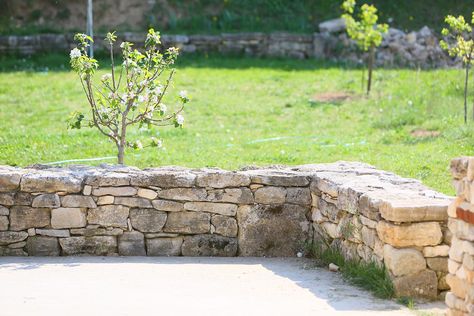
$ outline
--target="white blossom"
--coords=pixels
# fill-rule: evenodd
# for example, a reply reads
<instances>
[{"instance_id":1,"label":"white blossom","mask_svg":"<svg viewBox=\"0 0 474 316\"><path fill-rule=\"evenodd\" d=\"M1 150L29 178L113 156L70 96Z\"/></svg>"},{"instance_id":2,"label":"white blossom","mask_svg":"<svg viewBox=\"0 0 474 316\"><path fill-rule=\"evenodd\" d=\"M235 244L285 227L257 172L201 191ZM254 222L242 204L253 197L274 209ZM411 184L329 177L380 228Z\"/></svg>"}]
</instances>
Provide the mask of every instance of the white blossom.
<instances>
[{"instance_id":1,"label":"white blossom","mask_svg":"<svg viewBox=\"0 0 474 316\"><path fill-rule=\"evenodd\" d=\"M163 89L164 88L160 85L156 87L154 91L157 95L160 95L162 93Z\"/></svg>"},{"instance_id":2,"label":"white blossom","mask_svg":"<svg viewBox=\"0 0 474 316\"><path fill-rule=\"evenodd\" d=\"M187 91L183 90L179 92L179 96L184 99L188 98L187 97Z\"/></svg>"},{"instance_id":3,"label":"white blossom","mask_svg":"<svg viewBox=\"0 0 474 316\"><path fill-rule=\"evenodd\" d=\"M81 51L77 48L75 48L70 51L70 58L73 59L77 58L81 56Z\"/></svg>"},{"instance_id":4,"label":"white blossom","mask_svg":"<svg viewBox=\"0 0 474 316\"><path fill-rule=\"evenodd\" d=\"M161 105L160 103L160 111L164 113L168 112L167 111L167 106L166 105L162 103Z\"/></svg>"},{"instance_id":5,"label":"white blossom","mask_svg":"<svg viewBox=\"0 0 474 316\"><path fill-rule=\"evenodd\" d=\"M139 95L138 98L138 102L143 103L143 102L147 102L148 100L148 96L146 95Z\"/></svg>"},{"instance_id":6,"label":"white blossom","mask_svg":"<svg viewBox=\"0 0 474 316\"><path fill-rule=\"evenodd\" d=\"M112 79L112 75L110 74L104 74L101 78L101 80L105 82L108 81Z\"/></svg>"},{"instance_id":7,"label":"white blossom","mask_svg":"<svg viewBox=\"0 0 474 316\"><path fill-rule=\"evenodd\" d=\"M176 121L178 125L183 125L184 121L184 117L180 114L179 113L176 117Z\"/></svg>"}]
</instances>

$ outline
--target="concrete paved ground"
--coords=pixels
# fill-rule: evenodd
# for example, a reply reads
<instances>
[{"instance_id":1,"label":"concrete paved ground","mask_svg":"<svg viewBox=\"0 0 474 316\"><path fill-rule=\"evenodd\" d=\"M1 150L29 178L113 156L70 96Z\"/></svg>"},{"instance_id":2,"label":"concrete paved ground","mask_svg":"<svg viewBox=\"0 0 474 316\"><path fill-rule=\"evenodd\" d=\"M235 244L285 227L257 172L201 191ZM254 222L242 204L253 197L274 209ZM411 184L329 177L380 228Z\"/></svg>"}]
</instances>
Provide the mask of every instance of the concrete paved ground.
<instances>
[{"instance_id":1,"label":"concrete paved ground","mask_svg":"<svg viewBox=\"0 0 474 316\"><path fill-rule=\"evenodd\" d=\"M89 315L188 315L333 315L414 315L418 314L392 301L375 299L368 293L345 283L338 274L317 268L307 259L230 258L142 257L89 257L19 258L5 257L0 259L0 316L45 315ZM430 307L435 314L443 312L444 305L440 303Z\"/></svg>"}]
</instances>

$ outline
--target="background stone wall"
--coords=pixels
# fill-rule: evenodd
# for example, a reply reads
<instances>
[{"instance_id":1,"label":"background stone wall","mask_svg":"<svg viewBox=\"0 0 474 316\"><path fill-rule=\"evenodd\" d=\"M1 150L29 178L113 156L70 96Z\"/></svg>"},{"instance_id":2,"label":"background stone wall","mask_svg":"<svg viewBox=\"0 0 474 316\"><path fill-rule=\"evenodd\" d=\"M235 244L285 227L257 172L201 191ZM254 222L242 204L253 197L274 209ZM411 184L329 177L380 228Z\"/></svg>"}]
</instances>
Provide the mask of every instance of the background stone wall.
<instances>
[{"instance_id":1,"label":"background stone wall","mask_svg":"<svg viewBox=\"0 0 474 316\"><path fill-rule=\"evenodd\" d=\"M450 291L446 296L446 303L449 308L448 315L474 315L474 205L474 157L463 157L452 160L451 168L458 197L453 202L448 209L449 218L448 223L449 230L453 236L449 256L447 281L450 286Z\"/></svg>"},{"instance_id":2,"label":"background stone wall","mask_svg":"<svg viewBox=\"0 0 474 316\"><path fill-rule=\"evenodd\" d=\"M0 167L0 254L8 256L108 255L193 256L295 256L311 243L339 248L346 258L377 262L386 266L391 274L398 295L436 298L439 291L447 289L445 282L449 236L446 229L447 209L450 199L425 187L416 180L406 179L361 163L338 162L333 164L324 164L244 170L233 172L216 169L189 169L173 167L141 170L129 167L85 167L20 169L11 167Z\"/></svg>"},{"instance_id":3,"label":"background stone wall","mask_svg":"<svg viewBox=\"0 0 474 316\"><path fill-rule=\"evenodd\" d=\"M302 59L308 58L327 59L337 61L347 61L360 64L365 57L358 50L353 41L349 40L345 33L341 33L341 27L333 28L323 32L306 35L286 33L244 33L213 35L163 35L162 42L165 47L174 46L179 47L183 53L218 53L228 55L242 55L260 57L286 57ZM438 39L429 28L425 27L418 31L407 33L393 28L385 35L382 45L377 51L376 60L377 65L392 66L431 67L444 67L457 64L439 46ZM0 54L14 53L24 55L30 55L35 53L56 51L68 54L70 49L76 46L73 40L73 35L49 34L42 34L29 36L0 36ZM119 42L124 40L136 43L138 47L142 47L144 40L144 33L124 33L119 35ZM103 36L95 36L95 45L99 50L104 48Z\"/></svg>"}]
</instances>

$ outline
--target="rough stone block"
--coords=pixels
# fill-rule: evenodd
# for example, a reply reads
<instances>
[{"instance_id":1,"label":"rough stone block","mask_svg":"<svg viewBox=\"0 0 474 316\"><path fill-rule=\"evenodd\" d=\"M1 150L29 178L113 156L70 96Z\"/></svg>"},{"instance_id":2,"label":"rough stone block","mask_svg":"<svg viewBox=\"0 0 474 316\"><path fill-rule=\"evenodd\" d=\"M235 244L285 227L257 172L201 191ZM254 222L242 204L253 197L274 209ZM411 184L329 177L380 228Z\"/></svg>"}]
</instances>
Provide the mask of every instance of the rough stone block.
<instances>
[{"instance_id":1,"label":"rough stone block","mask_svg":"<svg viewBox=\"0 0 474 316\"><path fill-rule=\"evenodd\" d=\"M286 196L287 192L285 188L279 187L264 187L257 189L255 193L255 200L257 203L266 204L284 204L286 200Z\"/></svg>"},{"instance_id":2,"label":"rough stone block","mask_svg":"<svg viewBox=\"0 0 474 316\"><path fill-rule=\"evenodd\" d=\"M254 203L254 197L250 188L229 188L222 190L218 190L210 191L207 197L207 201L220 202L240 204L249 204Z\"/></svg>"},{"instance_id":3,"label":"rough stone block","mask_svg":"<svg viewBox=\"0 0 474 316\"><path fill-rule=\"evenodd\" d=\"M163 229L164 232L174 233L193 234L205 234L210 232L210 214L206 213L190 212L173 212L168 214L167 220L165 225Z\"/></svg>"},{"instance_id":4,"label":"rough stone block","mask_svg":"<svg viewBox=\"0 0 474 316\"><path fill-rule=\"evenodd\" d=\"M147 256L179 256L181 253L181 249L183 241L183 237L176 237L172 238L160 238L148 239L146 240L147 250Z\"/></svg>"},{"instance_id":5,"label":"rough stone block","mask_svg":"<svg viewBox=\"0 0 474 316\"><path fill-rule=\"evenodd\" d=\"M137 194L137 189L133 187L101 187L93 190L92 194L95 196L103 196L107 195L118 196L133 196Z\"/></svg>"},{"instance_id":6,"label":"rough stone block","mask_svg":"<svg viewBox=\"0 0 474 316\"><path fill-rule=\"evenodd\" d=\"M312 200L310 192L311 191L307 188L303 188L291 187L287 189L286 200L287 204L288 203L303 205L311 205Z\"/></svg>"},{"instance_id":7,"label":"rough stone block","mask_svg":"<svg viewBox=\"0 0 474 316\"><path fill-rule=\"evenodd\" d=\"M56 229L69 228L76 228L85 227L87 223L86 220L86 210L79 208L60 208L56 209L53 209L51 213L51 226Z\"/></svg>"},{"instance_id":8,"label":"rough stone block","mask_svg":"<svg viewBox=\"0 0 474 316\"><path fill-rule=\"evenodd\" d=\"M115 197L110 195L105 195L107 196L100 196L97 201L97 205L105 205L114 204Z\"/></svg>"},{"instance_id":9,"label":"rough stone block","mask_svg":"<svg viewBox=\"0 0 474 316\"><path fill-rule=\"evenodd\" d=\"M114 204L118 204L123 205L130 207L141 208L153 208L152 204L151 203L148 199L141 198L125 197L115 197Z\"/></svg>"},{"instance_id":10,"label":"rough stone block","mask_svg":"<svg viewBox=\"0 0 474 316\"><path fill-rule=\"evenodd\" d=\"M188 188L193 186L195 181L196 176L188 171L178 170L174 170L172 169L168 170L150 169L146 169L146 174L144 173L136 175L132 178L131 183L132 185L145 187L154 186L162 188Z\"/></svg>"},{"instance_id":11,"label":"rough stone block","mask_svg":"<svg viewBox=\"0 0 474 316\"><path fill-rule=\"evenodd\" d=\"M158 192L158 196L163 199L175 200L182 201L206 201L207 193L205 189L185 188L171 188L173 189L168 189Z\"/></svg>"},{"instance_id":12,"label":"rough stone block","mask_svg":"<svg viewBox=\"0 0 474 316\"><path fill-rule=\"evenodd\" d=\"M442 272L447 273L448 271L448 258L446 257L435 257L431 258L428 258L426 259L428 267L432 270L436 271L437 272Z\"/></svg>"},{"instance_id":13,"label":"rough stone block","mask_svg":"<svg viewBox=\"0 0 474 316\"><path fill-rule=\"evenodd\" d=\"M381 215L384 219L395 222L409 222L432 221L444 221L448 219L447 208L451 201L448 199L440 199L420 198L422 197L415 199L397 200L385 201L381 203L380 208Z\"/></svg>"},{"instance_id":14,"label":"rough stone block","mask_svg":"<svg viewBox=\"0 0 474 316\"><path fill-rule=\"evenodd\" d=\"M165 224L168 215L164 212L152 209L130 209L130 217L131 223L133 228L143 232L149 233L160 232Z\"/></svg>"},{"instance_id":15,"label":"rough stone block","mask_svg":"<svg viewBox=\"0 0 474 316\"><path fill-rule=\"evenodd\" d=\"M29 256L60 256L60 250L58 240L57 238L51 237L34 236L27 239L27 251Z\"/></svg>"},{"instance_id":16,"label":"rough stone block","mask_svg":"<svg viewBox=\"0 0 474 316\"><path fill-rule=\"evenodd\" d=\"M87 217L87 222L90 224L97 224L106 227L116 227L120 228L127 229L128 226L127 219L129 215L129 208L121 205L105 205L94 209L89 209Z\"/></svg>"},{"instance_id":17,"label":"rough stone block","mask_svg":"<svg viewBox=\"0 0 474 316\"><path fill-rule=\"evenodd\" d=\"M102 256L117 253L117 244L116 237L110 236L95 236L91 237L77 237L61 238L59 241L64 255L81 255L85 254Z\"/></svg>"},{"instance_id":18,"label":"rough stone block","mask_svg":"<svg viewBox=\"0 0 474 316\"><path fill-rule=\"evenodd\" d=\"M73 235L79 235L88 237L93 236L118 236L123 234L123 230L118 228L101 228L85 227L87 228L71 229L70 228L70 233Z\"/></svg>"},{"instance_id":19,"label":"rough stone block","mask_svg":"<svg viewBox=\"0 0 474 316\"><path fill-rule=\"evenodd\" d=\"M435 272L430 270L425 270L418 273L409 275L402 276L394 279L393 281L395 293L396 297L419 297L431 299L433 300L437 298L437 287L438 281L437 276Z\"/></svg>"},{"instance_id":20,"label":"rough stone block","mask_svg":"<svg viewBox=\"0 0 474 316\"><path fill-rule=\"evenodd\" d=\"M4 231L8 230L9 223L8 216L0 216L0 231Z\"/></svg>"},{"instance_id":21,"label":"rough stone block","mask_svg":"<svg viewBox=\"0 0 474 316\"><path fill-rule=\"evenodd\" d=\"M11 206L15 204L14 199L15 194L13 193L0 193L0 204L4 206Z\"/></svg>"},{"instance_id":22,"label":"rough stone block","mask_svg":"<svg viewBox=\"0 0 474 316\"><path fill-rule=\"evenodd\" d=\"M28 233L24 232L17 232L4 231L0 232L0 246L4 246L6 245L15 243L20 242L24 240L28 237Z\"/></svg>"},{"instance_id":23,"label":"rough stone block","mask_svg":"<svg viewBox=\"0 0 474 316\"><path fill-rule=\"evenodd\" d=\"M238 248L237 239L231 238L215 235L198 235L194 236L185 237L182 246L182 252L183 256L208 256L231 257L236 256Z\"/></svg>"},{"instance_id":24,"label":"rough stone block","mask_svg":"<svg viewBox=\"0 0 474 316\"><path fill-rule=\"evenodd\" d=\"M472 285L469 285L466 280L461 279L455 275L449 274L446 277L446 281L447 283L450 287L450 291L456 295L458 297L464 300L468 291Z\"/></svg>"},{"instance_id":25,"label":"rough stone block","mask_svg":"<svg viewBox=\"0 0 474 316\"><path fill-rule=\"evenodd\" d=\"M426 269L426 262L422 254L418 250L406 248L402 249L398 249L393 247L389 245L384 245L384 260L385 264L389 270L395 276L402 276L407 275L414 274L421 271Z\"/></svg>"},{"instance_id":26,"label":"rough stone block","mask_svg":"<svg viewBox=\"0 0 474 316\"><path fill-rule=\"evenodd\" d=\"M29 228L41 228L50 225L50 209L44 208L34 208L22 206L13 206L10 210L10 230L17 231L21 230L25 230Z\"/></svg>"},{"instance_id":27,"label":"rough stone block","mask_svg":"<svg viewBox=\"0 0 474 316\"><path fill-rule=\"evenodd\" d=\"M70 237L70 235L69 230L66 229L62 230L50 229L36 229L35 232L35 234L49 237Z\"/></svg>"},{"instance_id":28,"label":"rough stone block","mask_svg":"<svg viewBox=\"0 0 474 316\"><path fill-rule=\"evenodd\" d=\"M68 195L61 198L61 204L63 207L78 208L96 208L97 206L93 199L89 196L73 195Z\"/></svg>"},{"instance_id":29,"label":"rough stone block","mask_svg":"<svg viewBox=\"0 0 474 316\"><path fill-rule=\"evenodd\" d=\"M231 204L222 203L202 202L188 202L183 205L186 210L198 212L205 212L223 215L230 216L235 216L237 211L237 205Z\"/></svg>"},{"instance_id":30,"label":"rough stone block","mask_svg":"<svg viewBox=\"0 0 474 316\"><path fill-rule=\"evenodd\" d=\"M131 232L125 232L120 236L118 238L118 251L119 255L124 256L146 256L144 235L139 232L133 231Z\"/></svg>"},{"instance_id":31,"label":"rough stone block","mask_svg":"<svg viewBox=\"0 0 474 316\"><path fill-rule=\"evenodd\" d=\"M149 189L140 188L137 193L138 196L144 198L152 200L156 198L158 195L156 191Z\"/></svg>"},{"instance_id":32,"label":"rough stone block","mask_svg":"<svg viewBox=\"0 0 474 316\"><path fill-rule=\"evenodd\" d=\"M9 213L9 209L5 207L0 205L0 216L8 216L10 212Z\"/></svg>"},{"instance_id":33,"label":"rough stone block","mask_svg":"<svg viewBox=\"0 0 474 316\"><path fill-rule=\"evenodd\" d=\"M32 206L34 207L41 208L53 208L60 207L60 200L58 195L56 194L41 194L34 198L32 202Z\"/></svg>"},{"instance_id":34,"label":"rough stone block","mask_svg":"<svg viewBox=\"0 0 474 316\"><path fill-rule=\"evenodd\" d=\"M377 225L377 232L380 239L384 242L396 247L426 246L433 246L441 243L443 235L440 226L438 222L426 222L414 223L407 225L396 225L381 220Z\"/></svg>"},{"instance_id":35,"label":"rough stone block","mask_svg":"<svg viewBox=\"0 0 474 316\"><path fill-rule=\"evenodd\" d=\"M184 209L184 204L180 202L171 201L163 200L153 200L152 203L153 207L158 210L170 212L174 212L183 211Z\"/></svg>"},{"instance_id":36,"label":"rough stone block","mask_svg":"<svg viewBox=\"0 0 474 316\"><path fill-rule=\"evenodd\" d=\"M19 186L22 172L18 170L17 171L8 169L7 170L0 172L0 192L7 192L16 190Z\"/></svg>"},{"instance_id":37,"label":"rough stone block","mask_svg":"<svg viewBox=\"0 0 474 316\"><path fill-rule=\"evenodd\" d=\"M227 237L237 237L238 231L238 227L237 222L234 218L226 216L220 215L213 215L211 218L211 223L215 229L214 233Z\"/></svg>"},{"instance_id":38,"label":"rough stone block","mask_svg":"<svg viewBox=\"0 0 474 316\"><path fill-rule=\"evenodd\" d=\"M197 176L197 185L201 187L219 188L238 187L244 187L250 185L250 177L244 174L233 172L220 171L212 170L203 170L206 172Z\"/></svg>"},{"instance_id":39,"label":"rough stone block","mask_svg":"<svg viewBox=\"0 0 474 316\"><path fill-rule=\"evenodd\" d=\"M59 172L47 171L43 170L40 172L34 172L23 175L21 182L21 190L24 192L44 192L51 193L58 192L77 193L82 190L82 179L71 174L66 172Z\"/></svg>"},{"instance_id":40,"label":"rough stone block","mask_svg":"<svg viewBox=\"0 0 474 316\"><path fill-rule=\"evenodd\" d=\"M424 257L447 257L449 253L449 245L440 245L438 246L428 247L424 247L423 249L423 253Z\"/></svg>"}]
</instances>

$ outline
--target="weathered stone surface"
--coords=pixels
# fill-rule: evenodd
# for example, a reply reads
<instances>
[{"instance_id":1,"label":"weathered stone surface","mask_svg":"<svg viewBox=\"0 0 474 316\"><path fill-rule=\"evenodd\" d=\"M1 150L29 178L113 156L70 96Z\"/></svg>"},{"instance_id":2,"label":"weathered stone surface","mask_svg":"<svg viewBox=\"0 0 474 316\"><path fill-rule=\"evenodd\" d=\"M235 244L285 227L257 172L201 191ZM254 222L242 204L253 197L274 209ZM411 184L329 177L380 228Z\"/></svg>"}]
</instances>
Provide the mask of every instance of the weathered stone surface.
<instances>
[{"instance_id":1,"label":"weathered stone surface","mask_svg":"<svg viewBox=\"0 0 474 316\"><path fill-rule=\"evenodd\" d=\"M466 222L462 220L451 218L449 218L448 223L449 231L451 231L457 238L474 242L474 225Z\"/></svg>"},{"instance_id":2,"label":"weathered stone surface","mask_svg":"<svg viewBox=\"0 0 474 316\"><path fill-rule=\"evenodd\" d=\"M175 200L182 201L205 201L207 196L206 189L184 188L171 188L173 189L168 189L158 192L158 196L163 199Z\"/></svg>"},{"instance_id":3,"label":"weathered stone surface","mask_svg":"<svg viewBox=\"0 0 474 316\"><path fill-rule=\"evenodd\" d=\"M336 18L338 19L334 19L326 21L325 21L319 24L319 29L321 33L332 33L341 32L345 30L346 28L346 24L344 19L342 18Z\"/></svg>"},{"instance_id":4,"label":"weathered stone surface","mask_svg":"<svg viewBox=\"0 0 474 316\"><path fill-rule=\"evenodd\" d=\"M0 232L0 246L2 246L14 243L20 242L24 240L28 237L28 233L24 232L2 232L4 231Z\"/></svg>"},{"instance_id":5,"label":"weathered stone surface","mask_svg":"<svg viewBox=\"0 0 474 316\"><path fill-rule=\"evenodd\" d=\"M13 249L23 248L25 247L27 243L26 241L21 241L23 242L13 243L15 244L10 244L6 247Z\"/></svg>"},{"instance_id":6,"label":"weathered stone surface","mask_svg":"<svg viewBox=\"0 0 474 316\"><path fill-rule=\"evenodd\" d=\"M286 196L287 192L285 188L279 187L264 187L257 189L255 193L255 200L257 203L266 204L284 204L286 200Z\"/></svg>"},{"instance_id":7,"label":"weathered stone surface","mask_svg":"<svg viewBox=\"0 0 474 316\"><path fill-rule=\"evenodd\" d=\"M282 256L293 256L300 250L302 243L309 239L310 224L306 217L309 208L290 204L270 206L257 205L249 206L251 205L240 206L237 212L237 219L239 226L239 253L243 256L267 256L271 257Z\"/></svg>"},{"instance_id":8,"label":"weathered stone surface","mask_svg":"<svg viewBox=\"0 0 474 316\"><path fill-rule=\"evenodd\" d=\"M93 199L89 196L73 195L68 195L61 198L61 204L63 207L78 208L96 208L97 206Z\"/></svg>"},{"instance_id":9,"label":"weathered stone surface","mask_svg":"<svg viewBox=\"0 0 474 316\"><path fill-rule=\"evenodd\" d=\"M423 253L424 257L447 257L449 253L449 246L447 245L438 245L440 246L428 247L424 247L423 249Z\"/></svg>"},{"instance_id":10,"label":"weathered stone surface","mask_svg":"<svg viewBox=\"0 0 474 316\"><path fill-rule=\"evenodd\" d=\"M439 223L435 222L429 222L413 223L409 225L397 225L382 221L377 224L377 232L380 239L384 242L396 247L425 246L431 246L438 245L442 240L442 232Z\"/></svg>"},{"instance_id":11,"label":"weathered stone surface","mask_svg":"<svg viewBox=\"0 0 474 316\"><path fill-rule=\"evenodd\" d=\"M105 195L107 196L100 196L97 201L97 205L103 205L114 204L115 197L110 195Z\"/></svg>"},{"instance_id":12,"label":"weathered stone surface","mask_svg":"<svg viewBox=\"0 0 474 316\"><path fill-rule=\"evenodd\" d=\"M312 200L311 197L310 190L307 188L299 188L297 187L293 188L293 187L287 189L286 200L287 203L290 203L302 205L310 205Z\"/></svg>"},{"instance_id":13,"label":"weathered stone surface","mask_svg":"<svg viewBox=\"0 0 474 316\"><path fill-rule=\"evenodd\" d=\"M437 272L443 272L447 273L448 271L448 258L446 257L435 257L431 258L428 258L426 259L428 267L432 270L436 271Z\"/></svg>"},{"instance_id":14,"label":"weathered stone surface","mask_svg":"<svg viewBox=\"0 0 474 316\"><path fill-rule=\"evenodd\" d=\"M13 206L10 210L10 230L16 231L23 230L30 228L39 228L44 227L50 225L50 210L46 208L34 208L22 206Z\"/></svg>"},{"instance_id":15,"label":"weathered stone surface","mask_svg":"<svg viewBox=\"0 0 474 316\"><path fill-rule=\"evenodd\" d=\"M418 273L404 276L396 278L393 281L396 296L401 297L422 297L430 299L437 299L437 286L438 282L437 277L435 272L430 270L425 270Z\"/></svg>"},{"instance_id":16,"label":"weathered stone surface","mask_svg":"<svg viewBox=\"0 0 474 316\"><path fill-rule=\"evenodd\" d=\"M150 169L145 170L146 174L144 173L135 175L131 180L131 184L135 186L141 186L143 187L154 186L162 188L185 188L192 187L194 184L196 176L188 171L168 170Z\"/></svg>"},{"instance_id":17,"label":"weathered stone surface","mask_svg":"<svg viewBox=\"0 0 474 316\"><path fill-rule=\"evenodd\" d=\"M22 192L18 192L15 194L14 201L14 205L21 206L32 206L33 201L35 197L35 196L29 193Z\"/></svg>"},{"instance_id":18,"label":"weathered stone surface","mask_svg":"<svg viewBox=\"0 0 474 316\"><path fill-rule=\"evenodd\" d=\"M174 212L183 211L184 209L184 204L180 202L171 201L163 200L153 200L152 203L153 207L158 210L170 212Z\"/></svg>"},{"instance_id":19,"label":"weathered stone surface","mask_svg":"<svg viewBox=\"0 0 474 316\"><path fill-rule=\"evenodd\" d=\"M420 252L415 249L406 248L402 249L398 249L393 247L389 245L384 245L384 261L386 266L394 276L402 276L416 273L426 269L426 262L423 256Z\"/></svg>"},{"instance_id":20,"label":"weathered stone surface","mask_svg":"<svg viewBox=\"0 0 474 316\"><path fill-rule=\"evenodd\" d=\"M175 237L173 238L160 238L148 239L146 240L147 252L147 256L179 256L181 253L181 249L183 241L183 237Z\"/></svg>"},{"instance_id":21,"label":"weathered stone surface","mask_svg":"<svg viewBox=\"0 0 474 316\"><path fill-rule=\"evenodd\" d=\"M212 213L229 216L235 216L237 209L237 205L231 204L222 203L202 202L188 202L183 205L186 210L198 212L205 212Z\"/></svg>"},{"instance_id":22,"label":"weathered stone surface","mask_svg":"<svg viewBox=\"0 0 474 316\"><path fill-rule=\"evenodd\" d=\"M51 213L51 226L56 229L69 228L76 228L85 227L87 223L86 220L86 210L79 208L60 208L56 209L53 209Z\"/></svg>"},{"instance_id":23,"label":"weathered stone surface","mask_svg":"<svg viewBox=\"0 0 474 316\"><path fill-rule=\"evenodd\" d=\"M30 256L60 256L60 250L58 240L57 238L51 237L34 236L27 239L27 251Z\"/></svg>"},{"instance_id":24,"label":"weathered stone surface","mask_svg":"<svg viewBox=\"0 0 474 316\"><path fill-rule=\"evenodd\" d=\"M95 236L93 237L78 237L60 238L59 241L64 255L81 255L85 254L92 255L99 255L99 256L112 254L117 252L117 244L116 237L110 236Z\"/></svg>"},{"instance_id":25,"label":"weathered stone surface","mask_svg":"<svg viewBox=\"0 0 474 316\"><path fill-rule=\"evenodd\" d=\"M156 198L158 195L156 191L149 189L140 188L137 193L138 196L144 198L152 200Z\"/></svg>"},{"instance_id":26,"label":"weathered stone surface","mask_svg":"<svg viewBox=\"0 0 474 316\"><path fill-rule=\"evenodd\" d=\"M214 233L224 236L229 237L237 237L238 231L238 227L237 222L234 218L226 216L220 215L213 215L211 218L211 223L215 229Z\"/></svg>"},{"instance_id":27,"label":"weathered stone surface","mask_svg":"<svg viewBox=\"0 0 474 316\"><path fill-rule=\"evenodd\" d=\"M0 216L0 231L3 231L8 230L9 221L7 216Z\"/></svg>"},{"instance_id":28,"label":"weathered stone surface","mask_svg":"<svg viewBox=\"0 0 474 316\"><path fill-rule=\"evenodd\" d=\"M118 196L133 196L137 194L137 189L133 187L101 187L93 190L92 194L96 196L103 196L107 195Z\"/></svg>"},{"instance_id":29,"label":"weathered stone surface","mask_svg":"<svg viewBox=\"0 0 474 316\"><path fill-rule=\"evenodd\" d=\"M273 170L267 169L260 170L250 170L243 173L250 175L252 183L261 184L272 186L290 187L295 186L305 186L309 185L309 181L307 176L294 172Z\"/></svg>"},{"instance_id":30,"label":"weathered stone surface","mask_svg":"<svg viewBox=\"0 0 474 316\"><path fill-rule=\"evenodd\" d=\"M201 187L219 188L238 187L244 187L250 185L250 177L244 174L233 172L222 171L210 170L205 170L206 172L197 176L197 185Z\"/></svg>"},{"instance_id":31,"label":"weathered stone surface","mask_svg":"<svg viewBox=\"0 0 474 316\"><path fill-rule=\"evenodd\" d=\"M7 170L0 172L0 192L7 192L16 190L19 186L22 172L18 170Z\"/></svg>"},{"instance_id":32,"label":"weathered stone surface","mask_svg":"<svg viewBox=\"0 0 474 316\"><path fill-rule=\"evenodd\" d=\"M318 203L318 207L322 214L329 219L329 221L333 222L334 223L338 223L343 216L345 212L336 207L333 203L329 203L323 199L319 199Z\"/></svg>"},{"instance_id":33,"label":"weathered stone surface","mask_svg":"<svg viewBox=\"0 0 474 316\"><path fill-rule=\"evenodd\" d=\"M13 249L6 247L0 247L0 256L17 256L15 257L23 256L27 256L28 254L22 249Z\"/></svg>"},{"instance_id":34,"label":"weathered stone surface","mask_svg":"<svg viewBox=\"0 0 474 316\"><path fill-rule=\"evenodd\" d=\"M106 205L93 209L88 210L87 220L89 224L97 224L106 227L116 227L126 229L127 227L127 219L129 215L129 208L121 205Z\"/></svg>"},{"instance_id":35,"label":"weathered stone surface","mask_svg":"<svg viewBox=\"0 0 474 316\"><path fill-rule=\"evenodd\" d=\"M103 173L96 175L86 177L85 183L90 186L98 187L129 186L130 184L130 180L131 176L126 173L112 172L107 173Z\"/></svg>"},{"instance_id":36,"label":"weathered stone surface","mask_svg":"<svg viewBox=\"0 0 474 316\"><path fill-rule=\"evenodd\" d=\"M114 204L118 204L123 205L130 207L141 208L153 208L152 204L151 203L148 199L141 198L125 197L115 197Z\"/></svg>"},{"instance_id":37,"label":"weathered stone surface","mask_svg":"<svg viewBox=\"0 0 474 316\"><path fill-rule=\"evenodd\" d=\"M380 206L380 212L382 217L387 220L397 222L409 222L432 221L445 221L448 217L447 210L448 206L451 201L447 199L437 199L419 198L415 199L395 200L382 202Z\"/></svg>"},{"instance_id":38,"label":"weathered stone surface","mask_svg":"<svg viewBox=\"0 0 474 316\"><path fill-rule=\"evenodd\" d=\"M361 230L360 231L362 242L369 247L373 249L378 238L377 233L375 229L371 229L366 226L362 226Z\"/></svg>"},{"instance_id":39,"label":"weathered stone surface","mask_svg":"<svg viewBox=\"0 0 474 316\"><path fill-rule=\"evenodd\" d=\"M83 191L83 195L86 196L90 196L92 193L92 187L89 185L85 185Z\"/></svg>"},{"instance_id":40,"label":"weathered stone surface","mask_svg":"<svg viewBox=\"0 0 474 316\"><path fill-rule=\"evenodd\" d=\"M118 251L119 255L124 256L146 256L145 246L145 242L144 235L139 232L133 231L131 232L125 232L120 236L118 238Z\"/></svg>"},{"instance_id":41,"label":"weathered stone surface","mask_svg":"<svg viewBox=\"0 0 474 316\"><path fill-rule=\"evenodd\" d=\"M249 204L254 203L254 197L250 188L233 188L221 190L216 190L209 192L207 200L215 202L221 202L241 204Z\"/></svg>"},{"instance_id":42,"label":"weathered stone surface","mask_svg":"<svg viewBox=\"0 0 474 316\"><path fill-rule=\"evenodd\" d=\"M73 235L79 235L88 237L93 236L118 236L123 234L123 230L118 228L97 228L85 227L87 228L71 229L70 228L70 233Z\"/></svg>"},{"instance_id":43,"label":"weathered stone surface","mask_svg":"<svg viewBox=\"0 0 474 316\"><path fill-rule=\"evenodd\" d=\"M63 229L65 230L47 229L36 229L35 232L35 234L49 237L70 237L70 235L69 230Z\"/></svg>"},{"instance_id":44,"label":"weathered stone surface","mask_svg":"<svg viewBox=\"0 0 474 316\"><path fill-rule=\"evenodd\" d=\"M193 234L204 234L210 232L210 214L205 213L189 212L173 212L168 214L168 217L165 225L163 229L165 233L166 232L174 233Z\"/></svg>"},{"instance_id":45,"label":"weathered stone surface","mask_svg":"<svg viewBox=\"0 0 474 316\"><path fill-rule=\"evenodd\" d=\"M131 223L133 228L138 230L142 232L152 233L161 231L166 222L167 214L164 212L152 209L130 209L130 217Z\"/></svg>"},{"instance_id":46,"label":"weathered stone surface","mask_svg":"<svg viewBox=\"0 0 474 316\"><path fill-rule=\"evenodd\" d=\"M8 216L9 214L9 209L5 207L0 205L0 215L3 216Z\"/></svg>"},{"instance_id":47,"label":"weathered stone surface","mask_svg":"<svg viewBox=\"0 0 474 316\"><path fill-rule=\"evenodd\" d=\"M45 208L53 208L60 207L60 200L58 195L56 194L41 194L34 198L32 202L32 206L34 207Z\"/></svg>"},{"instance_id":48,"label":"weathered stone surface","mask_svg":"<svg viewBox=\"0 0 474 316\"><path fill-rule=\"evenodd\" d=\"M463 299L465 298L468 291L472 286L473 285L468 284L466 280L462 279L457 276L450 274L449 273L446 277L446 281L450 287L451 292L452 292L459 298Z\"/></svg>"},{"instance_id":49,"label":"weathered stone surface","mask_svg":"<svg viewBox=\"0 0 474 316\"><path fill-rule=\"evenodd\" d=\"M34 172L23 175L21 182L21 190L25 192L51 192L49 193L59 192L76 193L82 191L82 179L73 175L69 173L63 172L56 172L43 170L40 172Z\"/></svg>"},{"instance_id":50,"label":"weathered stone surface","mask_svg":"<svg viewBox=\"0 0 474 316\"><path fill-rule=\"evenodd\" d=\"M215 235L197 235L193 236L185 237L182 246L182 252L183 256L209 256L232 257L237 255L238 246L237 243L237 239L231 238Z\"/></svg>"},{"instance_id":51,"label":"weathered stone surface","mask_svg":"<svg viewBox=\"0 0 474 316\"><path fill-rule=\"evenodd\" d=\"M0 204L4 206L11 206L15 204L14 202L14 198L15 194L13 193L0 193Z\"/></svg>"}]
</instances>

